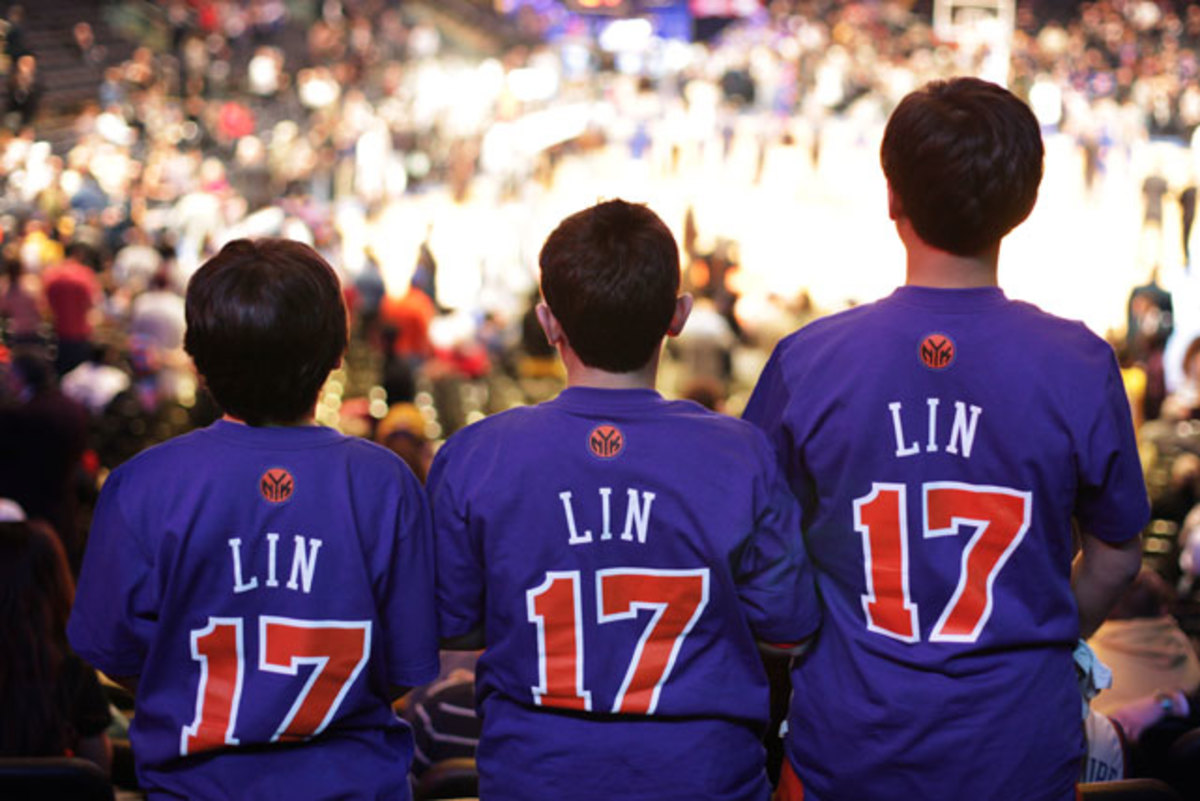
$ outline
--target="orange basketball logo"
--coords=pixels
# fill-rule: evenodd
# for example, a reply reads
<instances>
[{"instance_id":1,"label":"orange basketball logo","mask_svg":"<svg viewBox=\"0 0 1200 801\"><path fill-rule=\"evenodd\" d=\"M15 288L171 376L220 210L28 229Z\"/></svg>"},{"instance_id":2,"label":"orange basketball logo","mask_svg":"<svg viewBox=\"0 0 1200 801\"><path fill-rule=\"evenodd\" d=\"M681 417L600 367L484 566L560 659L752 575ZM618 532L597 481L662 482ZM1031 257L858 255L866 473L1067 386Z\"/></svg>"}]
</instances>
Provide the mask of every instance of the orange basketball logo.
<instances>
[{"instance_id":1,"label":"orange basketball logo","mask_svg":"<svg viewBox=\"0 0 1200 801\"><path fill-rule=\"evenodd\" d=\"M920 345L919 352L922 363L927 367L934 370L940 370L946 368L953 362L956 352L954 342L944 334L930 334L923 339Z\"/></svg>"},{"instance_id":2,"label":"orange basketball logo","mask_svg":"<svg viewBox=\"0 0 1200 801\"><path fill-rule=\"evenodd\" d=\"M617 427L610 425L599 425L590 432L588 443L590 451L599 458L608 459L616 457L623 450L624 441L623 434Z\"/></svg>"},{"instance_id":3,"label":"orange basketball logo","mask_svg":"<svg viewBox=\"0 0 1200 801\"><path fill-rule=\"evenodd\" d=\"M291 497L294 491L294 480L289 471L283 468L273 468L265 472L260 479L260 490L263 497L271 503L281 503Z\"/></svg>"}]
</instances>

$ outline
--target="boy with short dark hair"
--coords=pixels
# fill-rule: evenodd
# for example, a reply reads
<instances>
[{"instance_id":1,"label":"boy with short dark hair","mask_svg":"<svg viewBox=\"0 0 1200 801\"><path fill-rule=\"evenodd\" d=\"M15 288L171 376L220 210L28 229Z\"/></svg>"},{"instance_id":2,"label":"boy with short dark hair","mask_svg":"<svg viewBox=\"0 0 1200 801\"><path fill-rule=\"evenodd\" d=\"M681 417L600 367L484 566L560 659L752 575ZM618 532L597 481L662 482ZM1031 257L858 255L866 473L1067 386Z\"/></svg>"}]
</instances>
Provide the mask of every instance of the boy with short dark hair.
<instances>
[{"instance_id":1,"label":"boy with short dark hair","mask_svg":"<svg viewBox=\"0 0 1200 801\"><path fill-rule=\"evenodd\" d=\"M666 401L653 390L662 337L680 332L692 302L679 294L679 256L669 229L648 208L614 199L570 216L550 235L541 252L543 302L536 308L541 325L566 365L569 386L551 402L498 414L456 433L436 455L429 482L436 530L439 621L448 644L485 646L476 677L483 730L478 750L481 796L491 801L573 799L765 801L770 792L760 739L768 717L767 683L754 640L789 644L810 636L818 621L817 605L799 533L799 512L761 435L750 426L689 403Z\"/></svg>"},{"instance_id":2,"label":"boy with short dark hair","mask_svg":"<svg viewBox=\"0 0 1200 801\"><path fill-rule=\"evenodd\" d=\"M782 799L804 799L1073 800L1084 747L1073 653L1077 640L1093 631L1140 563L1140 531L1149 514L1127 401L1112 348L1084 327L1007 298L996 284L1000 242L1033 208L1042 172L1043 151L1038 123L1026 105L1006 90L973 78L929 84L902 100L889 121L881 148L891 214L907 253L907 282L889 297L815 322L779 343L744 413L767 432L805 512L805 542L813 556L827 619L820 637L794 668ZM1082 530L1082 552L1072 565L1072 523Z\"/></svg>"},{"instance_id":3,"label":"boy with short dark hair","mask_svg":"<svg viewBox=\"0 0 1200 801\"><path fill-rule=\"evenodd\" d=\"M420 485L399 459L383 448L312 423L318 392L346 348L347 321L338 278L314 250L296 242L267 239L232 241L195 273L188 287L186 348L226 416L211 426L151 448L112 472L103 489L92 528L68 634L77 652L110 675L137 685L137 711L130 731L141 785L153 798L378 797L407 798L413 738L389 705L404 687L425 683L437 675L436 622L433 613L433 565L428 510Z\"/></svg>"}]
</instances>

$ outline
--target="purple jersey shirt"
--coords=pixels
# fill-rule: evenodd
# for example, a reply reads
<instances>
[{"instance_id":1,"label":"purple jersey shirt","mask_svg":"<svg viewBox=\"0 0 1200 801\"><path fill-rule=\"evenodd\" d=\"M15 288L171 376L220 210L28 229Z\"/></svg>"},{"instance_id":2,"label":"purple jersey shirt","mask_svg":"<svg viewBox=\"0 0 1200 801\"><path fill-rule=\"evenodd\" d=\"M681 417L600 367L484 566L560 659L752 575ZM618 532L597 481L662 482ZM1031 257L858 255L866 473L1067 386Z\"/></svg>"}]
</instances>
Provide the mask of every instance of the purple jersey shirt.
<instances>
[{"instance_id":1,"label":"purple jersey shirt","mask_svg":"<svg viewBox=\"0 0 1200 801\"><path fill-rule=\"evenodd\" d=\"M437 455L429 480L436 531L439 620L444 638L483 629L487 643L476 673L483 732L478 753L482 793L488 799L627 799L647 801L700 798L763 801L769 793L760 738L768 713L767 682L754 641L789 642L807 637L818 623L818 606L800 535L799 512L763 435L744 422L714 414L690 402L668 402L652 391L568 388L553 401L496 415L455 434Z\"/></svg>"},{"instance_id":2,"label":"purple jersey shirt","mask_svg":"<svg viewBox=\"0 0 1200 801\"><path fill-rule=\"evenodd\" d=\"M412 744L410 729L392 713L390 688L422 684L438 674L431 532L427 504L417 480L397 457L376 445L320 427L259 428L222 421L148 450L114 471L104 486L95 515L68 632L75 651L111 676L140 676L131 734L141 785L153 795L204 798L407 798Z\"/></svg>"},{"instance_id":3,"label":"purple jersey shirt","mask_svg":"<svg viewBox=\"0 0 1200 801\"><path fill-rule=\"evenodd\" d=\"M1072 799L1082 753L1081 705L1070 654L1079 634L1077 609L1069 584L1073 517L1091 534L1114 543L1137 535L1149 514L1126 397L1111 348L1082 325L1049 316L1031 305L1008 300L998 288L947 290L904 286L886 299L817 321L785 339L774 352L744 414L767 432L805 512L805 538L825 607L825 625L809 653L795 666L787 750L810 799Z\"/></svg>"}]
</instances>

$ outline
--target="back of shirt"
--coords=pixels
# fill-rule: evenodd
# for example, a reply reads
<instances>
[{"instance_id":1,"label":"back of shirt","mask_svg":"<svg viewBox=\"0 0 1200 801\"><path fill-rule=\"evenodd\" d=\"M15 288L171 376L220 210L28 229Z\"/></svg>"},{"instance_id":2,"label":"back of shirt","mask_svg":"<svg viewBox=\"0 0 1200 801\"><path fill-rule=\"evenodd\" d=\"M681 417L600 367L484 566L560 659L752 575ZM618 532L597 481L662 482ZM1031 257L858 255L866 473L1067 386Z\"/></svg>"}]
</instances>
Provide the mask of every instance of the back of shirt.
<instances>
[{"instance_id":1,"label":"back of shirt","mask_svg":"<svg viewBox=\"0 0 1200 801\"><path fill-rule=\"evenodd\" d=\"M496 415L455 435L439 453L429 479L437 539L439 612L442 636L455 637L483 628L487 646L478 666L478 695L485 726L479 752L483 791L491 798L635 798L764 798L767 793L759 735L767 717L767 686L754 638L781 643L805 638L814 629L819 614L799 535L799 514L762 435L739 421L715 416L692 403L666 402L652 391L571 388L549 403Z\"/></svg>"},{"instance_id":2,"label":"back of shirt","mask_svg":"<svg viewBox=\"0 0 1200 801\"><path fill-rule=\"evenodd\" d=\"M1113 353L1085 328L1006 299L999 289L953 290L904 287L883 301L818 321L779 344L746 410L746 417L766 429L805 511L805 536L826 608L825 629L795 671L788 751L811 798L1070 798L1082 746L1071 650L1078 637L1078 614L1069 583L1073 517L1091 534L1114 542L1137 535L1149 514L1128 410Z\"/></svg>"},{"instance_id":3,"label":"back of shirt","mask_svg":"<svg viewBox=\"0 0 1200 801\"><path fill-rule=\"evenodd\" d=\"M96 511L69 632L75 650L112 676L140 676L131 735L143 787L193 797L250 797L272 793L314 798L392 793L405 798L412 736L390 710L390 687L424 683L437 674L436 625L432 612L432 554L427 506L412 473L388 451L320 427L256 428L218 420L214 425L146 451L111 474Z\"/></svg>"}]
</instances>

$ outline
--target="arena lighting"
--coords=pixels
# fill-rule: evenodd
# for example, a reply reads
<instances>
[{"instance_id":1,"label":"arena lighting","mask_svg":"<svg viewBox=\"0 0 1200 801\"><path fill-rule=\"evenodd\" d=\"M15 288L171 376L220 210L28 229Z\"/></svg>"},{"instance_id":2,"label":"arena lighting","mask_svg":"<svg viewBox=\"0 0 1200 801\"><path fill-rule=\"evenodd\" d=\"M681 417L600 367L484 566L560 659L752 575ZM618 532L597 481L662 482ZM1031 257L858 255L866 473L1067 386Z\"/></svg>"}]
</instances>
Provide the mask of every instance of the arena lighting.
<instances>
[{"instance_id":1,"label":"arena lighting","mask_svg":"<svg viewBox=\"0 0 1200 801\"><path fill-rule=\"evenodd\" d=\"M565 4L568 9L574 12L584 14L601 14L618 16L630 13L633 9L629 0L566 0Z\"/></svg>"},{"instance_id":2,"label":"arena lighting","mask_svg":"<svg viewBox=\"0 0 1200 801\"><path fill-rule=\"evenodd\" d=\"M933 12L933 29L942 39L956 43L962 68L967 71L978 57L978 76L1002 85L1007 85L1010 60L1012 35L1015 28L1016 0L935 0Z\"/></svg>"},{"instance_id":3,"label":"arena lighting","mask_svg":"<svg viewBox=\"0 0 1200 801\"><path fill-rule=\"evenodd\" d=\"M608 23L600 34L599 43L602 49L609 52L615 52L644 51L649 45L653 36L653 26L649 20L643 18L616 19Z\"/></svg>"},{"instance_id":4,"label":"arena lighting","mask_svg":"<svg viewBox=\"0 0 1200 801\"><path fill-rule=\"evenodd\" d=\"M558 91L558 76L554 71L537 67L525 67L511 70L507 77L507 86L515 99L526 102L546 101L552 99Z\"/></svg>"}]
</instances>

